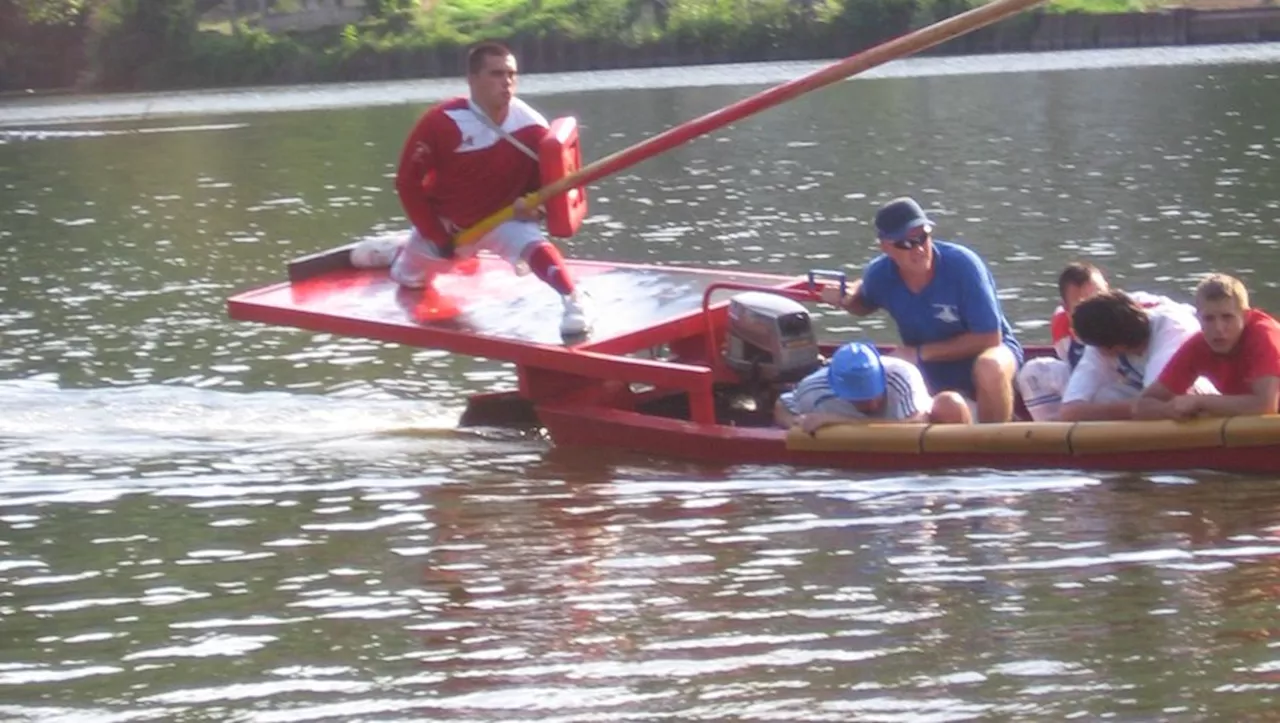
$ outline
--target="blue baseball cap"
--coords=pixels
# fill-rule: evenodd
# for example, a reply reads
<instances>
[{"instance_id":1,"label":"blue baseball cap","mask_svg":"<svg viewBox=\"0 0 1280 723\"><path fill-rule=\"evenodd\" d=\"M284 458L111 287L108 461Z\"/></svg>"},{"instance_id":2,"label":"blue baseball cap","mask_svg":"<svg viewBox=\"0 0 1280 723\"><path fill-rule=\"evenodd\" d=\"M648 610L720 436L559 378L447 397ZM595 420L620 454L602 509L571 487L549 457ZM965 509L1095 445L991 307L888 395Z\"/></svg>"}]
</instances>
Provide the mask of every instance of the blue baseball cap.
<instances>
[{"instance_id":1,"label":"blue baseball cap","mask_svg":"<svg viewBox=\"0 0 1280 723\"><path fill-rule=\"evenodd\" d=\"M853 402L871 401L878 398L885 393L885 375L882 361L878 350L872 345L859 342L854 342L843 346L834 353L828 367L828 382L835 394L842 399Z\"/></svg>"},{"instance_id":2,"label":"blue baseball cap","mask_svg":"<svg viewBox=\"0 0 1280 723\"><path fill-rule=\"evenodd\" d=\"M879 209L875 216L875 224L879 238L890 241L904 240L911 230L924 226L931 228L934 224L927 216L919 204L913 199L909 197L901 197L891 201Z\"/></svg>"}]
</instances>

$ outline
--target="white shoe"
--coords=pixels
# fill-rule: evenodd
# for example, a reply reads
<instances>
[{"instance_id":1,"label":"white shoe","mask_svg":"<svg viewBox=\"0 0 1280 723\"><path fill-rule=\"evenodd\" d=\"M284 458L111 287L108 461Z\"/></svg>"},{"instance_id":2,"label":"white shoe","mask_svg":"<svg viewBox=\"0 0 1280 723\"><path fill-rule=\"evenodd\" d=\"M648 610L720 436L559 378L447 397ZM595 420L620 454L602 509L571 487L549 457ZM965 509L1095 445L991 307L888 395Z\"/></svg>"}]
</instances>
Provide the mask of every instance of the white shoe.
<instances>
[{"instance_id":1,"label":"white shoe","mask_svg":"<svg viewBox=\"0 0 1280 723\"><path fill-rule=\"evenodd\" d=\"M564 311L561 322L560 329L562 336L567 337L580 336L588 333L592 329L593 316L590 299L585 293L578 291L571 295L562 297L564 306Z\"/></svg>"},{"instance_id":2,"label":"white shoe","mask_svg":"<svg viewBox=\"0 0 1280 723\"><path fill-rule=\"evenodd\" d=\"M355 268L365 269L386 268L390 267L404 245L404 240L391 236L382 236L362 240L354 246L350 253L350 262Z\"/></svg>"}]
</instances>

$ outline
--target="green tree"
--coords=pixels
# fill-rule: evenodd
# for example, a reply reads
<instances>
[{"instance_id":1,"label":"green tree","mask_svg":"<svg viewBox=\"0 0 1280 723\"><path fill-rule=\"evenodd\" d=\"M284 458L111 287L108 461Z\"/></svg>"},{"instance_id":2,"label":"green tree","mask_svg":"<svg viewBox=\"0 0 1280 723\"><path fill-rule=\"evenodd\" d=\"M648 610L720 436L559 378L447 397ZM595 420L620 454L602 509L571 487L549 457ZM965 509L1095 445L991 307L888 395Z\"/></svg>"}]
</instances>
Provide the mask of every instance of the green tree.
<instances>
[{"instance_id":1,"label":"green tree","mask_svg":"<svg viewBox=\"0 0 1280 723\"><path fill-rule=\"evenodd\" d=\"M122 88L154 86L165 74L165 63L178 62L187 57L196 34L201 5L195 0L105 0L95 13L93 37L90 56L94 61L98 84L108 88Z\"/></svg>"},{"instance_id":2,"label":"green tree","mask_svg":"<svg viewBox=\"0 0 1280 723\"><path fill-rule=\"evenodd\" d=\"M73 83L83 58L84 20L89 11L90 0L0 0L0 90L23 88L64 86Z\"/></svg>"},{"instance_id":3,"label":"green tree","mask_svg":"<svg viewBox=\"0 0 1280 723\"><path fill-rule=\"evenodd\" d=\"M65 23L74 22L90 6L88 0L0 0L0 19L24 22L30 25ZM0 24L0 28L12 27L9 22Z\"/></svg>"},{"instance_id":4,"label":"green tree","mask_svg":"<svg viewBox=\"0 0 1280 723\"><path fill-rule=\"evenodd\" d=\"M412 10L416 3L415 0L366 0L366 11L369 16L378 18L387 17L402 12Z\"/></svg>"}]
</instances>

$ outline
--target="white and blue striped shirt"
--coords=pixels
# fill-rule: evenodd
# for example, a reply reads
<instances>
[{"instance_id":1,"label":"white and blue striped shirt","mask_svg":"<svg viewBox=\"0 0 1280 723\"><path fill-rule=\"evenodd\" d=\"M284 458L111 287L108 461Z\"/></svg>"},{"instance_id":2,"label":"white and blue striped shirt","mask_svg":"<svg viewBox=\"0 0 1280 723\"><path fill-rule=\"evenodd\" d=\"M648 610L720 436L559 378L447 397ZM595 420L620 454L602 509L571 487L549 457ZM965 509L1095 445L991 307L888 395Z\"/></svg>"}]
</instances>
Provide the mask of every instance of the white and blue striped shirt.
<instances>
[{"instance_id":1,"label":"white and blue striped shirt","mask_svg":"<svg viewBox=\"0 0 1280 723\"><path fill-rule=\"evenodd\" d=\"M888 420L902 420L931 411L932 399L919 369L909 362L897 358L885 356L882 360L885 372L886 390L886 402L876 414L868 415L857 408L854 403L838 397L829 384L827 367L821 368L802 379L793 390L782 395L780 401L793 414L823 413L856 419L871 417Z\"/></svg>"}]
</instances>

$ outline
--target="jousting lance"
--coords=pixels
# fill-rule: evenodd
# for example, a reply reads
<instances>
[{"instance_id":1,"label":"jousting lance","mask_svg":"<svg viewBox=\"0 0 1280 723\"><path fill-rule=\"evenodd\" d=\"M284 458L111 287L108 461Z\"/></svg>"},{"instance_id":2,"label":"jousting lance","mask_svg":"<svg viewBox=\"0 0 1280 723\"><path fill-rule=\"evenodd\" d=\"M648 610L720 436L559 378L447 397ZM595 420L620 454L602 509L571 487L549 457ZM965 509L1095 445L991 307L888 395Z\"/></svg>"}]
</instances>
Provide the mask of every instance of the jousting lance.
<instances>
[{"instance_id":1,"label":"jousting lance","mask_svg":"<svg viewBox=\"0 0 1280 723\"><path fill-rule=\"evenodd\" d=\"M596 161L522 198L527 208L534 208L562 193L584 186L683 144L692 139L804 94L896 59L916 53L1016 14L1039 4L1045 0L996 0L874 46L810 73L674 127ZM501 209L461 232L455 240L455 245L474 243L498 225L513 218L515 205Z\"/></svg>"}]
</instances>

